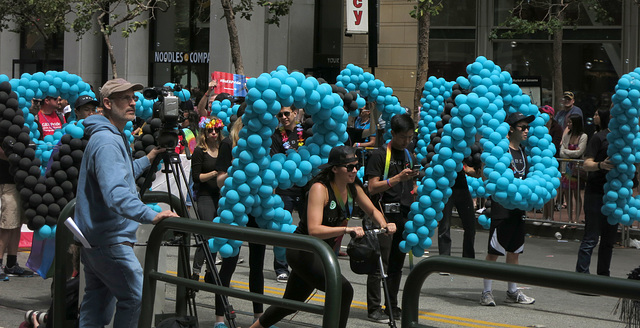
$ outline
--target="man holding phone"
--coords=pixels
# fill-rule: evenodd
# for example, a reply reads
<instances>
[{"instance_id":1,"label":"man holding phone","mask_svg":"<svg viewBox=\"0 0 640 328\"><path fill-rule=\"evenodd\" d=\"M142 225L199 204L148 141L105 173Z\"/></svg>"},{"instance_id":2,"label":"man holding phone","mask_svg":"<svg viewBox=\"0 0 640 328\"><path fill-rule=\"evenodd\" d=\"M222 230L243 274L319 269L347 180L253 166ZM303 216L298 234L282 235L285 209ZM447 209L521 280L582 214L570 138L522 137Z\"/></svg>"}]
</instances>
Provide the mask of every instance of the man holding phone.
<instances>
[{"instance_id":1,"label":"man holding phone","mask_svg":"<svg viewBox=\"0 0 640 328\"><path fill-rule=\"evenodd\" d=\"M373 321L380 322L387 322L390 308L395 319L399 320L401 316L401 310L398 306L398 294L404 261L406 254L400 251L399 244L403 237L403 231L411 205L415 198L416 184L415 178L418 178L419 168L415 155L407 148L413 139L415 126L411 116L406 114L392 116L391 123L391 130L392 138L385 149L380 149L373 152L365 170L365 174L368 178L368 189L373 199L378 199L380 208L388 223L395 223L398 232L391 236L383 235L378 235L383 264L388 275L387 282L391 304L386 304L385 313L381 307L381 296L380 287L381 279L379 271L367 277L367 300L368 318Z\"/></svg>"}]
</instances>

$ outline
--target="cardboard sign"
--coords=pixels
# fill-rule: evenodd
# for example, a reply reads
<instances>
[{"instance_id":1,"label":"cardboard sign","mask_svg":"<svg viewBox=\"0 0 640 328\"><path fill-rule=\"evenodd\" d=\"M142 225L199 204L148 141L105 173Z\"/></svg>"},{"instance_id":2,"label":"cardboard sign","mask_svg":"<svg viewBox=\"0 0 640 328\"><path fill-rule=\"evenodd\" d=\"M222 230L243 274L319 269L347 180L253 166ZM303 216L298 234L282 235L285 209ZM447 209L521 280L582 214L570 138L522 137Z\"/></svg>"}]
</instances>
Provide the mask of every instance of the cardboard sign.
<instances>
[{"instance_id":1,"label":"cardboard sign","mask_svg":"<svg viewBox=\"0 0 640 328\"><path fill-rule=\"evenodd\" d=\"M216 71L211 74L212 80L216 80L218 83L214 90L216 94L224 93L228 93L235 97L245 97L248 91L245 89L247 76L242 75Z\"/></svg>"}]
</instances>

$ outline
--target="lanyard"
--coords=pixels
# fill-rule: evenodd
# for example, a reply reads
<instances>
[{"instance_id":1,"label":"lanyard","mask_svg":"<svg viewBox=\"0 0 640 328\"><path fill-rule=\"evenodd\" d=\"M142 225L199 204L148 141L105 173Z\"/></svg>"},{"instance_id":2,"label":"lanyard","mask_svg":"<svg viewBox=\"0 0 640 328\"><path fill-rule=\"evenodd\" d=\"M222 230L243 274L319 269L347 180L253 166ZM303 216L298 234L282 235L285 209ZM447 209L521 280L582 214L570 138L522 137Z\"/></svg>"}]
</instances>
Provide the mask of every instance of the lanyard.
<instances>
[{"instance_id":1,"label":"lanyard","mask_svg":"<svg viewBox=\"0 0 640 328\"><path fill-rule=\"evenodd\" d=\"M384 172L383 179L383 180L387 180L388 178L389 169L390 165L391 157L391 145L390 141L387 145L386 155ZM408 150L406 148L404 149L406 158L410 165L410 168L413 168L413 163L412 158Z\"/></svg>"},{"instance_id":2,"label":"lanyard","mask_svg":"<svg viewBox=\"0 0 640 328\"><path fill-rule=\"evenodd\" d=\"M347 202L345 203L342 199L341 194L337 188L334 183L330 183L333 190L335 196L340 207L345 214L346 219L349 220L353 211L353 200L348 188L347 186ZM348 206L348 212L346 211L345 204L346 205Z\"/></svg>"}]
</instances>

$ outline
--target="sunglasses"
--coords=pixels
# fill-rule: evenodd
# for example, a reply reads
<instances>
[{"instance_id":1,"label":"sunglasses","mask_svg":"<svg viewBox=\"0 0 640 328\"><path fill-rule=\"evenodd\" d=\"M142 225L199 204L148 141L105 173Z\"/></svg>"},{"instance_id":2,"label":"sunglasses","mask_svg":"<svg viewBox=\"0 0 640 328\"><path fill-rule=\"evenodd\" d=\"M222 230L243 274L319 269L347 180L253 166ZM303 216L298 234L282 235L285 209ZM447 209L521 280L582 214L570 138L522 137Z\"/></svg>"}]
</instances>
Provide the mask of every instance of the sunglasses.
<instances>
[{"instance_id":1,"label":"sunglasses","mask_svg":"<svg viewBox=\"0 0 640 328\"><path fill-rule=\"evenodd\" d=\"M345 167L347 170L347 172L350 172L354 170L354 169L359 170L361 166L359 163L358 164L354 164L338 165L341 167Z\"/></svg>"},{"instance_id":2,"label":"sunglasses","mask_svg":"<svg viewBox=\"0 0 640 328\"><path fill-rule=\"evenodd\" d=\"M290 116L292 112L290 111L286 111L282 112L279 112L277 115L278 118L288 117Z\"/></svg>"},{"instance_id":3,"label":"sunglasses","mask_svg":"<svg viewBox=\"0 0 640 328\"><path fill-rule=\"evenodd\" d=\"M211 133L215 131L216 131L216 132L220 130L221 129L212 128L208 128L207 131L207 133Z\"/></svg>"},{"instance_id":4,"label":"sunglasses","mask_svg":"<svg viewBox=\"0 0 640 328\"><path fill-rule=\"evenodd\" d=\"M529 130L530 128L530 126L528 125L524 125L522 126L516 126L522 131Z\"/></svg>"}]
</instances>

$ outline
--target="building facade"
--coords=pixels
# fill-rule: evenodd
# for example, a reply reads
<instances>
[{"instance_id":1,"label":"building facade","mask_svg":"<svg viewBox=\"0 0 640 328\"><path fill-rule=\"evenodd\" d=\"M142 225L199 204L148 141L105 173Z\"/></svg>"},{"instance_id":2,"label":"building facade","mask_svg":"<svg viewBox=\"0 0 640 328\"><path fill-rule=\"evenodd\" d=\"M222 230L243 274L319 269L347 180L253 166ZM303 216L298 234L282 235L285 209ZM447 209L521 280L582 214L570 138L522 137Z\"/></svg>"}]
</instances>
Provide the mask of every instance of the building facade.
<instances>
[{"instance_id":1,"label":"building facade","mask_svg":"<svg viewBox=\"0 0 640 328\"><path fill-rule=\"evenodd\" d=\"M280 26L264 24L268 13L257 5L250 21L236 17L245 72L250 77L274 70L279 64L334 82L340 70L350 63L361 66L391 87L405 106L412 107L417 61L417 22L409 14L416 2L404 0L378 0L369 10L377 11L378 34L377 67L369 67L369 35L346 34L345 0L295 0L289 15L281 18ZM111 35L120 77L148 85L158 86L170 81L192 88L205 89L212 71L234 72L226 23L219 1L191 0L178 0L167 12L159 12L148 28L139 30L126 39L115 33ZM465 67L481 55L486 56L535 93L534 99L538 105L553 103L552 54L552 36L541 33L520 38L489 38L493 31L501 32L501 25L508 17L517 0L458 0L445 2L441 13L432 17L429 57L429 76L443 77L450 81L461 75L466 76ZM600 1L606 4L607 20L600 20L589 8L580 7L566 14L577 23L564 28L563 55L563 89L573 91L577 97L577 103L588 112L612 91L618 77L640 65L639 7L635 0ZM103 40L100 35L87 33L80 40L71 32L56 36L46 44L32 31L26 29L20 34L0 32L0 73L19 78L21 73L48 70L64 70L79 75L94 86L102 85L112 74ZM531 18L542 13L531 11Z\"/></svg>"},{"instance_id":2,"label":"building facade","mask_svg":"<svg viewBox=\"0 0 640 328\"><path fill-rule=\"evenodd\" d=\"M509 71L513 77L522 81L529 80L528 90L535 90L537 105L553 104L552 36L540 33L524 38L490 38L491 32L504 30L500 25L511 15L510 11L519 0L457 0L443 2L443 10L432 18L430 33L429 62L429 76L443 77L452 82L459 76L467 76L466 66L482 55L492 60L504 70ZM607 15L606 20L598 19L593 11L581 6L566 13L567 17L576 20L576 26L566 26L563 30L563 89L573 91L576 95L576 102L589 114L612 92L619 77L640 65L640 49L638 19L639 5L632 0L603 1ZM379 24L378 65L375 69L375 75L391 87L405 106L412 107L417 59L417 22L409 14L416 3L400 0L379 0ZM368 70L368 39L366 35L344 35L342 63L354 63ZM542 18L540 10L529 12L529 17Z\"/></svg>"}]
</instances>

